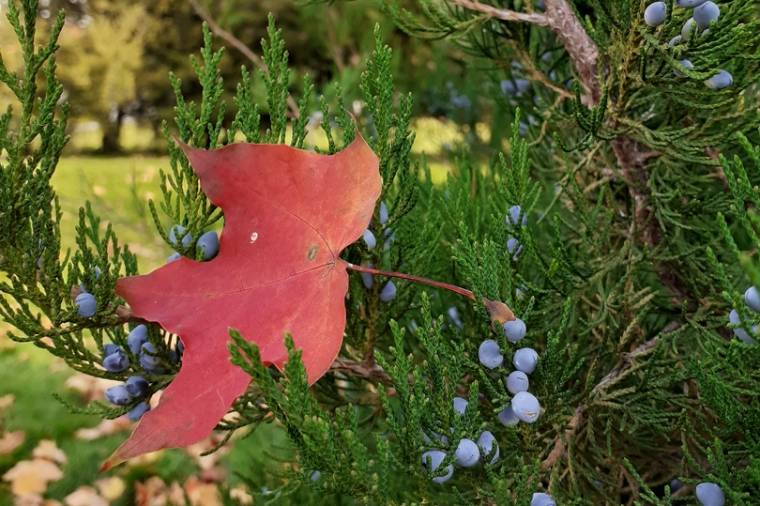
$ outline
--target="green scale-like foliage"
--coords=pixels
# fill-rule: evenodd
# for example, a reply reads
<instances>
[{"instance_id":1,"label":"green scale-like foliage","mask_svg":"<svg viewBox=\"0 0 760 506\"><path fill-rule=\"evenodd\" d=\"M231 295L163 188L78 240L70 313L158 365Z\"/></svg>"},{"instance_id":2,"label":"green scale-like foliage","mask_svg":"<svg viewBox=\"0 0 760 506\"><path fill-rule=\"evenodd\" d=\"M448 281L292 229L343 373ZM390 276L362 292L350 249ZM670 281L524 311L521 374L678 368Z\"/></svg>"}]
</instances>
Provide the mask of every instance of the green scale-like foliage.
<instances>
[{"instance_id":1,"label":"green scale-like foliage","mask_svg":"<svg viewBox=\"0 0 760 506\"><path fill-rule=\"evenodd\" d=\"M722 16L709 35L669 48L688 13L669 4L669 21L654 30L643 25L644 2L572 1L572 11L600 50L599 99L591 105L560 40L546 27L501 21L441 1L385 2L401 28L418 35L449 38L469 53L482 73L477 104L494 123L488 149L454 146L446 183L434 186L426 159L411 156L414 96L396 91L390 74L392 55L376 31L376 50L366 58L359 88L364 108L357 117L319 95L310 78L295 84L283 39L272 19L262 48L266 71L243 70L232 105L225 102L219 68L222 57L207 29L200 59L191 61L202 90L200 105L185 100L180 79L169 77L177 98L175 125L164 125L171 166L161 174L162 199L150 206L158 232L169 243L168 228L181 223L194 237L221 224L224 215L208 201L174 139L207 149L237 141L283 143L312 150L306 135L320 115L330 154L362 134L379 156L388 221L381 224L379 206L369 227L379 240L373 249L358 241L344 253L346 261L453 282L473 290L477 297L504 301L527 324L528 336L520 344L510 344L481 303L395 279L399 295L387 303L378 298L387 280L377 276L369 289L352 274L347 301L346 338L338 366L309 389L299 353L287 338L290 359L282 373L261 366L257 348L233 330L230 356L254 381L218 428L227 434L273 422L288 434L289 448L271 448L265 474L240 471L254 490L269 488L256 499L314 503L354 501L372 504L528 504L534 491L549 491L560 504L675 504L693 501L693 486L706 479L720 484L732 504L751 504L760 492L758 347L735 340L726 314L736 307L749 333L760 318L743 304L742 293L750 283L760 285L758 195L760 164L757 106L758 23L750 2L721 2ZM25 77L0 67L0 78L18 97L22 108L0 118L2 197L0 212L3 317L14 329L10 338L43 346L84 373L121 380L133 371L109 374L99 366L102 343L124 344L127 330L113 287L118 276L137 272L136 260L87 206L81 210L76 252L59 253L60 213L49 181L65 141L65 112L52 61L56 40L34 49L35 1L10 2L9 17L24 50ZM544 408L537 422L504 428L495 418L511 401L503 383L516 349L533 346L541 355L529 386ZM435 484L462 437L476 440L484 429L495 433L501 459L469 470L458 468L447 484ZM171 355L176 338L151 325L150 340L158 347L165 373L150 377L154 390L168 384L178 364ZM505 366L489 371L478 363L478 345L488 337L500 342ZM100 309L92 319L78 318L71 294L82 285L97 297ZM735 85L719 92L701 82L719 67L732 70ZM430 475L422 465L422 452L435 447L448 453L441 469ZM526 77L534 83L520 96L504 95L499 81ZM528 225L516 227L504 219L511 205L520 205ZM85 409L111 417L125 412L97 403ZM532 13L532 2L513 1L496 6ZM630 167L621 160L620 146L642 156ZM470 400L462 417L451 409L455 395ZM290 117L288 97L297 88L298 115ZM462 328L444 315L453 305L461 313ZM665 486L676 477L687 486L673 495ZM505 249L511 236L523 247L517 257ZM687 54L696 68L687 72L676 62ZM253 96L256 79L263 81L265 96ZM195 258L193 244L178 253Z\"/></svg>"}]
</instances>

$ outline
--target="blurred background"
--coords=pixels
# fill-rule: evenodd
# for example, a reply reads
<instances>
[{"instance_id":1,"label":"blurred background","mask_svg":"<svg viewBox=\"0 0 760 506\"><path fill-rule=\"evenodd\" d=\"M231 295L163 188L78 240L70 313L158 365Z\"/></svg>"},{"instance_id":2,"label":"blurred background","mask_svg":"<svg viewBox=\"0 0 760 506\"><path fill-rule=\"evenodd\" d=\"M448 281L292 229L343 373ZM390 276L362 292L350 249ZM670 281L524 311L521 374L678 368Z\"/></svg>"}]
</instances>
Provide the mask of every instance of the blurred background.
<instances>
[{"instance_id":1,"label":"blurred background","mask_svg":"<svg viewBox=\"0 0 760 506\"><path fill-rule=\"evenodd\" d=\"M79 207L91 200L96 213L114 225L119 237L137 254L143 273L163 263L169 251L154 229L145 203L158 195L159 169L168 167L162 124L171 129L175 94L168 77L173 74L186 98L201 98L190 57L202 46L202 21L207 19L215 30L233 35L235 43L215 38L216 47L226 47L222 68L230 101L243 66L253 67L252 60L233 43L241 44L259 54L270 11L274 15L286 41L294 74L293 96L304 74L313 76L318 92L332 99L343 89L344 105L356 115L360 112L358 81L365 55L373 48L373 25L379 24L385 41L394 48L394 76L399 90L415 94L415 153L426 155L436 181L445 179L450 155L465 139L471 150L500 141L508 123L493 103L485 115L474 91L492 71L478 72L474 58L445 43L411 38L394 27L374 0L361 0L333 3L307 3L283 0L40 0L39 23L42 37L59 10L66 11L66 23L60 39L59 72L71 110L69 125L71 140L53 180L63 211L63 248L73 246L74 224ZM270 490L286 481L288 469L282 468L278 479L276 461L289 451L283 434L269 425L209 456L200 456L218 442L210 440L186 450L172 450L150 455L103 475L98 473L98 465L126 436L131 424L122 420L102 422L98 417L72 413L56 396L73 405L101 398L108 383L73 373L61 362L31 346L19 346L2 337L0 341L0 498L0 504L91 506L106 504L251 504L270 500L294 502L307 490L292 490L288 498L271 497ZM12 29L4 18L0 22L0 51L8 67L15 68L21 59ZM0 88L0 106L4 110L12 101L7 89ZM314 146L324 141L315 130L308 140ZM8 2L0 0L0 10L4 15ZM498 75L493 76L493 85L499 87Z\"/></svg>"}]
</instances>

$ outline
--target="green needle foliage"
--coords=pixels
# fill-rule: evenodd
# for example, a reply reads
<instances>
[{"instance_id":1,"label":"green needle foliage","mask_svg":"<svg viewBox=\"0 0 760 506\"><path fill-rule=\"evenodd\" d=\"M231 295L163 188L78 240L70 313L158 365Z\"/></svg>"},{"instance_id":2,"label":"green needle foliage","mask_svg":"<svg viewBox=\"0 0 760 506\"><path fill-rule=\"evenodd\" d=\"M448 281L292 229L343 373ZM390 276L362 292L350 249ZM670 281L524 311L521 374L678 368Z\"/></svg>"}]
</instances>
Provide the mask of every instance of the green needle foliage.
<instances>
[{"instance_id":1,"label":"green needle foliage","mask_svg":"<svg viewBox=\"0 0 760 506\"><path fill-rule=\"evenodd\" d=\"M295 83L282 37L272 18L262 48L267 71L242 69L233 103L225 103L219 68L222 57L206 28L201 58L191 60L203 94L199 105L186 100L178 77L168 79L176 94L175 125L164 125L171 166L161 174L162 199L149 205L159 234L182 255L197 258L194 244L172 244L169 228L180 224L195 238L225 218L207 199L176 141L210 149L237 141L280 143L311 150L306 134L320 124L332 154L362 134L379 156L387 221L379 204L369 228L378 240L373 249L360 240L343 253L347 262L453 282L474 291L475 301L394 278L398 296L385 302L379 298L389 279L350 276L345 344L330 373L310 388L298 351L286 337L289 359L283 372L262 366L256 346L232 330L231 360L251 376L252 384L218 428L229 436L271 422L287 433L290 448L273 448L265 475L240 472L263 501L384 504L529 504L534 492L549 492L559 504L693 504L695 484L708 480L720 484L730 504L753 504L760 495L760 354L759 315L744 302L743 291L750 285L760 286L760 122L756 76L760 67L760 25L752 2L720 2L721 16L708 30L670 43L691 13L668 2L668 21L653 29L643 24L644 1L546 0L546 11L525 0L473 4L550 17L563 5L598 53L593 73L584 73L568 37L539 23L509 21L453 1L387 0L384 5L402 29L417 36L446 39L468 54L480 75L477 94L456 106L493 123L492 138L481 146L471 137L450 149L451 169L444 184L434 184L426 158L412 156L414 96L396 90L391 73L392 53L376 33L376 50L367 56L358 91L364 108L355 118L348 114L341 89L336 104L323 97L309 77ZM86 374L117 379L147 373L153 392L169 383L180 364L175 337L150 324L148 335L160 367L146 372L137 355L128 350L129 366L118 374L101 368L103 344L126 346L126 334L135 324L113 290L117 277L138 272L136 260L86 204L80 213L76 252L60 252L60 210L49 182L65 142L66 109L55 73L55 41L62 17L48 42L35 46L36 1L9 2L8 16L25 56L20 74L0 64L0 79L18 98L19 106L0 117L0 230L1 309L12 339L40 345ZM504 426L497 416L512 404L504 382L518 348L530 346L540 355L528 389L541 401L538 421ZM501 454L467 470L456 465L455 450L463 439L477 440L484 431L492 432ZM517 345L507 341L499 321L492 321L484 299L503 301L528 327L527 337ZM478 348L485 338L498 341L504 365L490 370L478 363ZM93 318L79 318L73 296L85 290L95 296L99 306ZM733 73L733 86L712 90L702 82L722 67ZM130 409L97 403L85 409L112 418ZM447 455L435 471L421 456L433 448ZM454 396L468 400L464 414L453 411ZM254 80L264 82L265 96L254 96ZM514 204L527 224L508 218ZM454 477L442 484L432 481L445 476L451 463ZM290 113L290 95L296 96L299 114ZM728 312L735 308L741 321L729 324ZM687 56L695 68L678 63Z\"/></svg>"}]
</instances>

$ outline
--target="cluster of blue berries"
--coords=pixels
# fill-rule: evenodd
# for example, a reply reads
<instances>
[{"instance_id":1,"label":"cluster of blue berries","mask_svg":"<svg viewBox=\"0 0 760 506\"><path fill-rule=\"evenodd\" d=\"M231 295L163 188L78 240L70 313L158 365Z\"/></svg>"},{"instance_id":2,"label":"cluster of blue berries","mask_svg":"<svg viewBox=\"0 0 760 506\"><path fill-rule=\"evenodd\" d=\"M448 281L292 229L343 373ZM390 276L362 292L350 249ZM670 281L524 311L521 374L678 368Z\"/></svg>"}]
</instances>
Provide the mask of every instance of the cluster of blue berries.
<instances>
[{"instance_id":1,"label":"cluster of blue berries","mask_svg":"<svg viewBox=\"0 0 760 506\"><path fill-rule=\"evenodd\" d=\"M481 433L475 442L468 438L461 438L454 452L454 463L463 468L471 468L476 466L481 460L489 465L494 465L500 458L500 449L495 437L492 432L486 430ZM432 480L435 484L442 484L450 480L454 473L454 464L448 464L444 469L439 470L447 456L446 452L437 448L433 448L424 452L421 458L422 464L429 473L436 473ZM531 506L556 506L555 501L546 493L534 493L531 502ZM434 433L428 435L423 433L423 437L426 443L431 445L437 442L446 446L449 442L447 436ZM467 409L468 401L461 397L454 397L453 402L453 409L458 415L463 416Z\"/></svg>"},{"instance_id":2,"label":"cluster of blue berries","mask_svg":"<svg viewBox=\"0 0 760 506\"><path fill-rule=\"evenodd\" d=\"M734 326L733 331L737 338L746 343L751 344L755 344L756 340L742 327L743 323L739 313L736 309L732 309L728 317L730 325ZM751 286L744 292L744 300L747 306L754 312L760 313L760 292L755 286ZM751 327L752 333L756 336L760 334L760 330L757 325Z\"/></svg>"},{"instance_id":3,"label":"cluster of blue berries","mask_svg":"<svg viewBox=\"0 0 760 506\"><path fill-rule=\"evenodd\" d=\"M709 32L710 23L718 20L720 13L720 9L717 4L708 0L677 0L677 6L693 9L692 16L682 26L681 33L670 40L668 45L672 47L689 40L694 35L701 32L701 36L706 36ZM664 23L667 17L667 7L665 1L657 1L647 6L644 13L644 21L649 27L654 27ZM733 76L727 71L722 69L703 82L707 87L715 90L730 87L733 83ZM694 67L691 61L687 59L683 59L678 61L687 70L692 70Z\"/></svg>"},{"instance_id":4,"label":"cluster of blue berries","mask_svg":"<svg viewBox=\"0 0 760 506\"><path fill-rule=\"evenodd\" d=\"M395 232L389 227L385 227L389 219L389 211L386 204L383 200L380 204L378 217L384 240L383 247L383 251L388 251L395 239ZM391 302L396 296L396 287L392 280L389 280L383 287L380 292L379 297L382 302ZM364 232L362 237L367 249L372 250L377 246L377 239L372 230L368 228ZM365 288L370 289L374 286L374 279L371 274L362 272L361 277ZM373 264L367 264L368 267L373 268Z\"/></svg>"},{"instance_id":5,"label":"cluster of blue berries","mask_svg":"<svg viewBox=\"0 0 760 506\"><path fill-rule=\"evenodd\" d=\"M201 259L205 261L210 260L216 256L219 250L219 241L218 234L214 231L209 231L202 234L196 242L196 250L200 252ZM189 248L193 241L192 235L183 225L173 225L168 234L169 242L176 248L182 247L184 249ZM179 252L173 252L167 259L168 264L182 257Z\"/></svg>"},{"instance_id":6,"label":"cluster of blue berries","mask_svg":"<svg viewBox=\"0 0 760 506\"><path fill-rule=\"evenodd\" d=\"M130 356L136 358L140 368L148 374L159 374L164 372L156 346L148 340L148 330L145 324L140 324L130 331L127 337L127 344L128 352L119 345L112 343L105 344L103 348L103 366L106 371L114 373L120 373L126 371L130 366ZM139 420L150 408L148 398L152 390L149 382L143 375L137 374L128 377L125 383L108 388L105 392L106 399L113 404L119 406L127 406L139 400L127 413L128 418L133 421ZM178 341L175 350L171 350L171 359L175 362L179 360L183 352L182 342Z\"/></svg>"},{"instance_id":7,"label":"cluster of blue berries","mask_svg":"<svg viewBox=\"0 0 760 506\"><path fill-rule=\"evenodd\" d=\"M490 464L496 463L500 455L500 450L494 435L489 431L483 431L475 442L468 438L461 438L454 452L454 463L463 468L471 468L475 466L482 460ZM424 452L422 456L422 465L431 473L438 471L446 456L446 452L437 448L433 448ZM446 436L435 433L427 434L423 433L423 438L428 445L440 444L447 445L449 441ZM432 482L442 484L448 481L454 474L454 464L448 464L442 475L433 477ZM453 409L460 416L464 415L467 409L468 401L461 397L454 397L453 402Z\"/></svg>"}]
</instances>

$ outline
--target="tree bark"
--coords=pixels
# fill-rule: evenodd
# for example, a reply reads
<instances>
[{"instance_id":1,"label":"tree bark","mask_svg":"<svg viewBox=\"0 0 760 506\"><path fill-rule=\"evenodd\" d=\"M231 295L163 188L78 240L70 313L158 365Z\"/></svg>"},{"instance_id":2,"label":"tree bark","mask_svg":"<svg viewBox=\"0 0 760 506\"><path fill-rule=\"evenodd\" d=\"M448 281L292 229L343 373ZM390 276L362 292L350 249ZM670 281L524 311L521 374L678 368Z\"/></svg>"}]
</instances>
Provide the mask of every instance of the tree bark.
<instances>
[{"instance_id":1,"label":"tree bark","mask_svg":"<svg viewBox=\"0 0 760 506\"><path fill-rule=\"evenodd\" d=\"M116 109L115 118L108 118L104 121L101 122L102 134L102 140L100 152L104 154L112 154L121 152L120 137L123 121L125 114L121 107Z\"/></svg>"}]
</instances>

